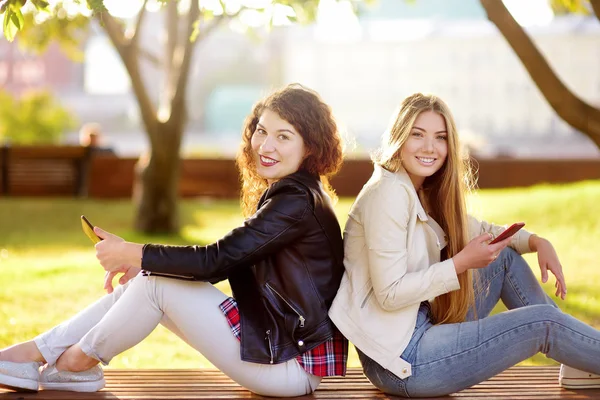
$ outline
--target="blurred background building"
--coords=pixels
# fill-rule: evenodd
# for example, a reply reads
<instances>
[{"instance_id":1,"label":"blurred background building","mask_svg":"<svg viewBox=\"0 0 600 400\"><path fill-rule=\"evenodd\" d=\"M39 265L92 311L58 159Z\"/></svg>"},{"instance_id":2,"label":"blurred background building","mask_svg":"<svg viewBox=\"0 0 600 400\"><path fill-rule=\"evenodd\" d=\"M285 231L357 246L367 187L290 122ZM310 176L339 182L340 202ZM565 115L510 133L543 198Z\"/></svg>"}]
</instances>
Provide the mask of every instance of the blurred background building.
<instances>
[{"instance_id":1,"label":"blurred background building","mask_svg":"<svg viewBox=\"0 0 600 400\"><path fill-rule=\"evenodd\" d=\"M316 90L330 103L354 145L350 148L360 157L375 148L396 108L404 97L417 91L437 94L446 101L454 112L461 135L480 156L596 158L600 152L591 141L562 121L548 105L509 46L486 16L478 0L419 0L413 2L382 0L355 16L339 5L322 0L324 9L315 25L278 27L268 35L253 37L224 28L200 43L196 53L190 83L190 120L183 144L183 154L231 156L236 152L242 121L259 97L273 88L292 82L299 82ZM49 86L82 122L99 121L111 146L121 155L137 155L147 147L145 134L141 131L136 102L131 93L128 78L109 40L97 28L86 42L84 63L71 62L53 46L42 58L23 53L2 39L0 43L0 85L14 92ZM582 98L592 104L600 105L600 25L594 17L574 16L553 17L547 9L531 10L532 3L543 5L545 1L511 1L531 9L521 12L511 10L516 17L522 16L528 32L563 81ZM142 41L152 48L161 43L162 15L150 13L145 23ZM149 61L143 68L145 81L152 83L151 94L162 89L158 71ZM67 135L67 141L77 141L76 131Z\"/></svg>"},{"instance_id":2,"label":"blurred background building","mask_svg":"<svg viewBox=\"0 0 600 400\"><path fill-rule=\"evenodd\" d=\"M598 151L589 140L562 121L549 106L506 41L487 19L478 1L449 0L431 1L381 1L378 8L364 14L357 25L348 25L330 35L316 28L288 30L283 56L285 81L299 81L316 88L328 99L356 138L360 148L370 149L378 144L377 140L402 98L419 91L437 94L447 102L454 113L460 132L484 155L548 157L598 156ZM527 28L531 37L569 88L590 103L600 105L600 25L595 18L570 15L544 21L542 13L542 25Z\"/></svg>"}]
</instances>

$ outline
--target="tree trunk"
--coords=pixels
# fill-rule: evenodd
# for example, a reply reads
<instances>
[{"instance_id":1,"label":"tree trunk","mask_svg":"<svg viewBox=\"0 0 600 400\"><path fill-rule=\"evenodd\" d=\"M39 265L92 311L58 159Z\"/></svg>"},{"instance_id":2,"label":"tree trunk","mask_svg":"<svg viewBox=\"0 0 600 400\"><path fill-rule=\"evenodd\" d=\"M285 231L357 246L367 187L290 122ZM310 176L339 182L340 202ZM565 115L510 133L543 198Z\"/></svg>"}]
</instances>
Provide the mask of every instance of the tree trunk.
<instances>
[{"instance_id":1,"label":"tree trunk","mask_svg":"<svg viewBox=\"0 0 600 400\"><path fill-rule=\"evenodd\" d=\"M137 211L135 223L135 229L148 234L170 234L178 231L179 227L178 214L178 190L180 174L180 162L179 151L183 128L175 128L165 124L158 124L155 139L161 143L156 143L152 146L149 154L142 155L135 168L134 197L134 203Z\"/></svg>"},{"instance_id":2,"label":"tree trunk","mask_svg":"<svg viewBox=\"0 0 600 400\"><path fill-rule=\"evenodd\" d=\"M567 123L587 136L600 148L600 110L589 105L570 91L558 77L522 27L517 23L500 0L479 0L486 12L489 20L494 23L518 57L536 85L555 112Z\"/></svg>"}]
</instances>

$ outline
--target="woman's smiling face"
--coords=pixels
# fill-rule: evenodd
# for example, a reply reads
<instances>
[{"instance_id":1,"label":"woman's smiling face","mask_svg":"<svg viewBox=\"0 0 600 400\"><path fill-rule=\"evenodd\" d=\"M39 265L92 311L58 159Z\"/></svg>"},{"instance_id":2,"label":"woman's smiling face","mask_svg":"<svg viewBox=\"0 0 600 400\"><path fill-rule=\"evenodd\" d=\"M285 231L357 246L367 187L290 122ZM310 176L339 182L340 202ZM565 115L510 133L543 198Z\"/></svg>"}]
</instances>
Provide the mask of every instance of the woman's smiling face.
<instances>
[{"instance_id":1,"label":"woman's smiling face","mask_svg":"<svg viewBox=\"0 0 600 400\"><path fill-rule=\"evenodd\" d=\"M445 120L443 116L433 111L424 111L417 117L407 140L402 146L401 153L402 165L407 172L415 188L420 188L426 177L431 176L441 168L446 160L448 152L448 144L447 139L448 135Z\"/></svg>"},{"instance_id":2,"label":"woman's smiling face","mask_svg":"<svg viewBox=\"0 0 600 400\"><path fill-rule=\"evenodd\" d=\"M297 171L305 158L306 152L303 138L300 134L290 123L283 119L275 112L266 108L261 115L251 139L251 144L253 151L256 164L257 173L271 184L280 179Z\"/></svg>"}]
</instances>

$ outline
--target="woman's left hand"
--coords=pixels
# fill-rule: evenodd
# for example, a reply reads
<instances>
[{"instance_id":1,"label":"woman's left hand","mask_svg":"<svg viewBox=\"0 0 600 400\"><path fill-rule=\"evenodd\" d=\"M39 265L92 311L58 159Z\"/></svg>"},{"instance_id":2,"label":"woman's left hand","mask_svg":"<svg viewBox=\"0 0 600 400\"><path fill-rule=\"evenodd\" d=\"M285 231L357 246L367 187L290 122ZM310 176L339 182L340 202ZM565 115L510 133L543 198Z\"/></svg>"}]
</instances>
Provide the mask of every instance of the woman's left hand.
<instances>
[{"instance_id":1,"label":"woman's left hand","mask_svg":"<svg viewBox=\"0 0 600 400\"><path fill-rule=\"evenodd\" d=\"M553 246L549 241L533 234L530 240L530 245L531 249L537 252L539 266L541 270L542 282L546 283L548 280L548 270L556 277L555 287L556 289L555 296L559 296L564 300L567 293L567 289L561 263Z\"/></svg>"},{"instance_id":2,"label":"woman's left hand","mask_svg":"<svg viewBox=\"0 0 600 400\"><path fill-rule=\"evenodd\" d=\"M104 288L108 294L112 293L114 291L113 282L114 277L120 273L124 274L119 278L119 284L123 285L133 278L138 275L142 268L128 266L115 271L107 271L105 275Z\"/></svg>"}]
</instances>

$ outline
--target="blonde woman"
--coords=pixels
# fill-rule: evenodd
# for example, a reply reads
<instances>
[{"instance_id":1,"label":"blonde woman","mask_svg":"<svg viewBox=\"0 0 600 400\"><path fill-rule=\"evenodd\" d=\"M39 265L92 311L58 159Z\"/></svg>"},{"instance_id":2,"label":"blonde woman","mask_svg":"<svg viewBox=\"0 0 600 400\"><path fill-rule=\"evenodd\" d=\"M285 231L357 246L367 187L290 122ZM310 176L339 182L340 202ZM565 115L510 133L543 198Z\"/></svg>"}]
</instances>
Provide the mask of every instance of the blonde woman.
<instances>
[{"instance_id":1,"label":"blonde woman","mask_svg":"<svg viewBox=\"0 0 600 400\"><path fill-rule=\"evenodd\" d=\"M465 199L469 176L465 161L461 160L455 123L447 105L437 97L415 94L404 100L375 160L375 171L358 196L350 212L344 235L344 263L346 271L329 315L341 331L357 348L365 374L375 386L386 393L407 397L427 397L447 395L478 383L539 352L564 364L560 378L562 386L577 387L577 383L587 387L600 387L600 360L600 332L562 312L542 290L533 273L520 254L533 251L537 252L543 281L548 280L548 270L556 277L556 295L564 299L567 291L561 265L552 244L547 240L523 230L497 244L489 244L504 228L476 220L466 214ZM490 316L490 312L500 299L511 311Z\"/></svg>"}]
</instances>

